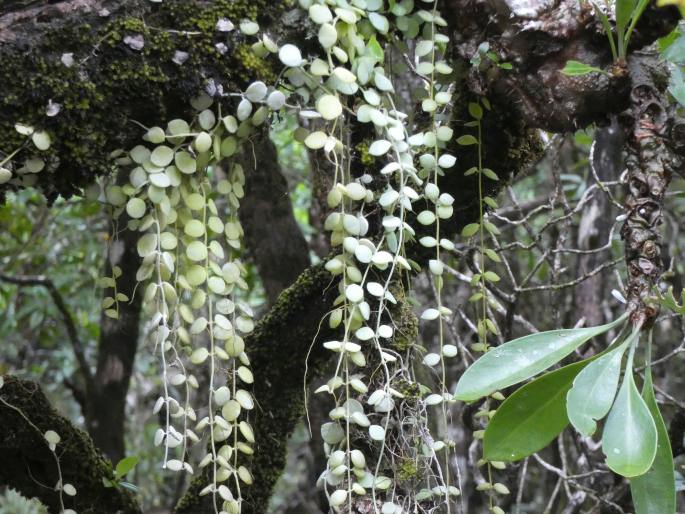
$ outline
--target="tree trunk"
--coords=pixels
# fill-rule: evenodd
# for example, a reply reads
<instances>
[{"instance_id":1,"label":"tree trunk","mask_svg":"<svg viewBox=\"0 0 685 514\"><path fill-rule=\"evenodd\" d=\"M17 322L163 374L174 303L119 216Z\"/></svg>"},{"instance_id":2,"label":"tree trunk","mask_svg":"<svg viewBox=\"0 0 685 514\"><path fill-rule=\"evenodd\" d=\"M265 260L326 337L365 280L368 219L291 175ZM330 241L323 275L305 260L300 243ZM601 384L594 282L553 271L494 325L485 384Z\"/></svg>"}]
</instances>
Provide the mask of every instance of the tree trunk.
<instances>
[{"instance_id":1,"label":"tree trunk","mask_svg":"<svg viewBox=\"0 0 685 514\"><path fill-rule=\"evenodd\" d=\"M282 291L295 282L298 277L310 264L308 245L295 220L286 180L281 171L276 147L270 139L267 131L263 131L256 139L244 149L241 161L248 178L245 190L245 197L238 212L245 234L245 244L256 265L270 304L274 303Z\"/></svg>"},{"instance_id":2,"label":"tree trunk","mask_svg":"<svg viewBox=\"0 0 685 514\"><path fill-rule=\"evenodd\" d=\"M134 292L137 286L136 272L141 262L136 247L139 236L138 232L123 230L111 244L105 268L105 276L112 276L112 266L118 266L123 274L116 279L118 292L124 293L131 300L127 302L119 302L119 319L113 319L101 314L101 330L98 348L97 364L91 389L87 390L86 426L96 446L115 463L125 456L124 442L126 414L126 398L138 344L142 291ZM105 296L113 294L112 289L106 289ZM123 218L120 223L127 222Z\"/></svg>"},{"instance_id":3,"label":"tree trunk","mask_svg":"<svg viewBox=\"0 0 685 514\"><path fill-rule=\"evenodd\" d=\"M623 146L623 134L615 118L608 127L597 128L589 165L594 169L597 178L603 182L618 180L623 166L622 154ZM612 204L607 196L599 188L584 210L578 229L578 248L585 251L590 251L606 245L608 235L614 220L612 214ZM603 322L603 310L601 304L606 292L605 287L607 280L603 274L597 274L576 287L576 303L587 326L597 326ZM580 254L578 261L578 267L581 274L589 273L610 256L608 249L600 252ZM588 186L595 184L595 173L590 173L587 182Z\"/></svg>"}]
</instances>

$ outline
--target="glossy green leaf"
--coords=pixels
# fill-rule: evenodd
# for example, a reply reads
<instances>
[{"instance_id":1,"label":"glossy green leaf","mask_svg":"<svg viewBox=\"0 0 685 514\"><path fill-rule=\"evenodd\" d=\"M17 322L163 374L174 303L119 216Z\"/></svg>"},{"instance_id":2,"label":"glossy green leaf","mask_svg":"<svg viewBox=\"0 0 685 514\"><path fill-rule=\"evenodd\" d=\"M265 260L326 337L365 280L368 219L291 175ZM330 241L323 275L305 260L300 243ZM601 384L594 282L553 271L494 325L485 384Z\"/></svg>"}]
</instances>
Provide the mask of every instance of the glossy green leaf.
<instances>
[{"instance_id":1,"label":"glossy green leaf","mask_svg":"<svg viewBox=\"0 0 685 514\"><path fill-rule=\"evenodd\" d=\"M454 397L459 400L472 401L488 395L496 391L523 381L534 376L548 368L568 355L581 345L593 337L607 331L625 320L625 315L611 323L595 327L556 330L531 334L506 343L486 353L465 371L458 382Z\"/></svg>"},{"instance_id":2,"label":"glossy green leaf","mask_svg":"<svg viewBox=\"0 0 685 514\"><path fill-rule=\"evenodd\" d=\"M568 76L580 76L595 72L600 73L606 73L605 71L599 68L577 61L569 60L560 72Z\"/></svg>"},{"instance_id":3,"label":"glossy green leaf","mask_svg":"<svg viewBox=\"0 0 685 514\"><path fill-rule=\"evenodd\" d=\"M576 378L573 385L566 398L566 407L569 420L579 433L590 437L596 430L596 420L604 418L610 410L615 398L620 376L622 358L628 345L624 344L597 359L585 368Z\"/></svg>"},{"instance_id":4,"label":"glossy green leaf","mask_svg":"<svg viewBox=\"0 0 685 514\"><path fill-rule=\"evenodd\" d=\"M651 374L648 368L643 389L642 396L655 422L658 436L656 455L652 466L647 473L630 479L631 492L635 509L635 514L674 514L676 510L676 489L673 458L667 429L658 407L654 393Z\"/></svg>"},{"instance_id":5,"label":"glossy green leaf","mask_svg":"<svg viewBox=\"0 0 685 514\"><path fill-rule=\"evenodd\" d=\"M636 388L632 372L632 359L629 359L623 383L605 424L602 441L602 448L606 458L606 463L608 467L618 474L628 477L634 477L644 474L649 470L656 455L657 443L657 429L649 409Z\"/></svg>"},{"instance_id":6,"label":"glossy green leaf","mask_svg":"<svg viewBox=\"0 0 685 514\"><path fill-rule=\"evenodd\" d=\"M630 22L625 32L623 45L625 50L627 48L633 31L642 14L651 1L649 0L631 0L633 5L632 10L630 16Z\"/></svg>"},{"instance_id":7,"label":"glossy green leaf","mask_svg":"<svg viewBox=\"0 0 685 514\"><path fill-rule=\"evenodd\" d=\"M130 456L122 459L117 463L115 470L115 476L118 478L124 477L128 473L136 466L139 461L139 456Z\"/></svg>"},{"instance_id":8,"label":"glossy green leaf","mask_svg":"<svg viewBox=\"0 0 685 514\"><path fill-rule=\"evenodd\" d=\"M678 38L676 30L672 34L673 39L669 45L665 48L662 46L663 58L675 64L685 64L685 34L681 34Z\"/></svg>"},{"instance_id":9,"label":"glossy green leaf","mask_svg":"<svg viewBox=\"0 0 685 514\"><path fill-rule=\"evenodd\" d=\"M681 83L673 85L669 87L669 91L674 98L683 106L685 106L685 82L681 82Z\"/></svg>"},{"instance_id":10,"label":"glossy green leaf","mask_svg":"<svg viewBox=\"0 0 685 514\"><path fill-rule=\"evenodd\" d=\"M564 400L567 393L572 386L574 378L587 366L590 361L581 361L548 373L521 387L503 402L488 425L484 437L484 455L488 460L501 461L517 461L544 448L565 428L568 423Z\"/></svg>"},{"instance_id":11,"label":"glossy green leaf","mask_svg":"<svg viewBox=\"0 0 685 514\"><path fill-rule=\"evenodd\" d=\"M596 15L600 20L608 38L613 58L617 60L618 56L614 39L613 31L610 23L608 17L597 4L593 2L592 5Z\"/></svg>"},{"instance_id":12,"label":"glossy green leaf","mask_svg":"<svg viewBox=\"0 0 685 514\"><path fill-rule=\"evenodd\" d=\"M635 0L616 0L616 5L615 9L616 17L616 26L619 39L624 37L625 30L631 17L635 4Z\"/></svg>"}]
</instances>

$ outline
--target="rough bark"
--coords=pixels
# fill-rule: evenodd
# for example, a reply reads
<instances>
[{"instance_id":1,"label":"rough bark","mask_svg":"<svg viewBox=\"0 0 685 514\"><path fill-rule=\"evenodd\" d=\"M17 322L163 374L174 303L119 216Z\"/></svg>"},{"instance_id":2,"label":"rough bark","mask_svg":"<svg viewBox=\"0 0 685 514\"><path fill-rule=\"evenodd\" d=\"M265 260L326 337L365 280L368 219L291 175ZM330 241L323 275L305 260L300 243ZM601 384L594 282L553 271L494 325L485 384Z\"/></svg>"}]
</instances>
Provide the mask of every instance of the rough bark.
<instances>
[{"instance_id":1,"label":"rough bark","mask_svg":"<svg viewBox=\"0 0 685 514\"><path fill-rule=\"evenodd\" d=\"M87 434L76 428L53 409L38 384L6 375L0 391L0 483L15 488L25 496L37 498L53 512L60 512L59 497L54 488L58 481L58 473L54 457L42 435L48 430L54 430L62 438L56 449L64 483L71 483L78 493L73 498L64 494L65 507L74 509L81 514L141 514L140 510L131 493L121 488L104 488L102 477L112 478L112 469L110 464L100 453Z\"/></svg>"},{"instance_id":2,"label":"rough bark","mask_svg":"<svg viewBox=\"0 0 685 514\"><path fill-rule=\"evenodd\" d=\"M623 147L623 134L615 117L608 127L597 128L590 158L594 172L588 175L588 186L596 182L595 176L603 182L618 180L623 167L622 151ZM578 248L585 251L593 250L606 245L606 237L614 221L612 214L612 205L607 195L598 190L583 212L578 231ZM604 296L607 279L603 274L597 274L576 287L576 303L585 322L589 326L600 325L603 321L601 303ZM580 273L588 273L607 259L608 250L582 254L578 258L578 266Z\"/></svg>"},{"instance_id":3,"label":"rough bark","mask_svg":"<svg viewBox=\"0 0 685 514\"><path fill-rule=\"evenodd\" d=\"M628 192L625 202L627 218L620 233L625 243L625 252L628 269L627 300L633 321L649 329L658 314L658 307L647 300L652 293L652 289L662 271L659 225L663 222L662 213L664 198L673 173L685 171L685 160L675 151L671 138L672 119L669 115L668 102L666 94L667 74L663 66L658 64L655 53L641 52L632 56L629 62L632 81L630 110L625 113L622 122L626 135L626 160Z\"/></svg>"},{"instance_id":4,"label":"rough bark","mask_svg":"<svg viewBox=\"0 0 685 514\"><path fill-rule=\"evenodd\" d=\"M536 127L555 132L573 131L596 122L605 123L609 114L616 114L628 107L630 83L624 63L613 64L609 44L600 22L594 14L590 3L573 0L544 0L531 2L514 0L445 0L444 13L455 32L455 51L467 61L477 54L479 44L486 42L499 57L500 62L510 62L513 70L503 70L484 57L479 67L471 72L472 89L481 91L508 106L530 127ZM676 8L657 8L653 1L641 17L631 42L631 49L640 48L671 31L680 18ZM560 73L568 60L575 60L609 70L610 76L595 74L578 77L569 77Z\"/></svg>"}]
</instances>

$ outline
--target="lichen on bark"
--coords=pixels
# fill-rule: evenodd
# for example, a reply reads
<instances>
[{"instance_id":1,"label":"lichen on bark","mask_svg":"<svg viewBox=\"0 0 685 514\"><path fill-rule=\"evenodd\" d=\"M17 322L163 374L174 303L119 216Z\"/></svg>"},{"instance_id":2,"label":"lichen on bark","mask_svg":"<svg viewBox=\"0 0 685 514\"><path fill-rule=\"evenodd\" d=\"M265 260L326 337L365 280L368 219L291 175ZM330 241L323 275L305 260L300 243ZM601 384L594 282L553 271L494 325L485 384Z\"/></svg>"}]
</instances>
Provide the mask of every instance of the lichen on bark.
<instances>
[{"instance_id":1,"label":"lichen on bark","mask_svg":"<svg viewBox=\"0 0 685 514\"><path fill-rule=\"evenodd\" d=\"M222 32L217 29L217 20L227 17L237 25L241 19L254 19L268 26L292 6L292 2L271 2L264 0L217 0L212 2L175 0L156 3L145 0L117 2L107 14L87 11L78 16L49 11L38 18L8 27L0 40L0 76L3 86L0 96L0 136L4 153L22 145L25 139L13 129L18 122L48 131L52 140L51 148L39 154L48 165L37 177L37 184L49 198L71 195L94 181L94 177L112 172L111 151L126 149L136 145L144 131L132 121L152 127L176 117L194 115L189 102L213 82L215 86L242 89L253 79L273 80L272 61L260 59L245 51L251 42L237 30ZM49 102L60 105L59 113L51 117L45 114ZM139 38L140 48L129 42L128 37ZM8 183L0 186L0 195L11 187ZM28 145L23 156L28 157L34 153ZM0 20L9 15L0 10Z\"/></svg>"}]
</instances>

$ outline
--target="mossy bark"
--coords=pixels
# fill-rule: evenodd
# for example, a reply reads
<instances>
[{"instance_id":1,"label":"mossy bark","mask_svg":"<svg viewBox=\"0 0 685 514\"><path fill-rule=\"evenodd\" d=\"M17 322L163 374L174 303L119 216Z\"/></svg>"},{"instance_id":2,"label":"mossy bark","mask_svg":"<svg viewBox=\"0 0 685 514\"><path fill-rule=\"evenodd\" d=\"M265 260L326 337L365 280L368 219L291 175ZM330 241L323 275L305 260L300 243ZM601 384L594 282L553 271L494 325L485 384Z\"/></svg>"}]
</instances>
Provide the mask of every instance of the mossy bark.
<instances>
[{"instance_id":1,"label":"mossy bark","mask_svg":"<svg viewBox=\"0 0 685 514\"><path fill-rule=\"evenodd\" d=\"M54 457L43 435L48 430L54 430L61 439L56 448L64 484L71 483L78 493L73 497L63 494L65 507L73 509L80 514L140 514L141 510L130 491L120 488L105 488L102 481L103 477L112 478L112 465L102 455L86 433L76 428L65 418L53 409L37 383L10 376L4 376L4 384L0 389L0 464L0 484L10 486L30 498L37 498L49 508L50 512L60 512L59 496L54 488L58 481L58 472Z\"/></svg>"},{"instance_id":2,"label":"mossy bark","mask_svg":"<svg viewBox=\"0 0 685 514\"><path fill-rule=\"evenodd\" d=\"M337 282L320 264L307 269L295 283L281 294L268 315L258 323L255 330L245 341L255 378L253 392L257 406L251 415L250 422L254 428L256 441L255 454L250 465L254 478L254 484L244 488L243 514L265 513L274 484L280 476L286 461L286 449L288 438L304 414L304 396L305 384L317 376L317 372L331 354L322 347L322 342L330 338L331 332L325 317L337 292ZM208 484L208 476L200 475L194 479L189 489L176 507L175 514L192 514L209 511L209 507L197 493ZM310 372L305 378L305 370L308 366Z\"/></svg>"},{"instance_id":3,"label":"mossy bark","mask_svg":"<svg viewBox=\"0 0 685 514\"><path fill-rule=\"evenodd\" d=\"M271 82L275 78L269 62L255 57L248 50L253 41L238 30L223 33L217 29L217 20L227 18L237 24L243 19L257 19L263 27L278 21L277 30L286 30L285 13L293 7L292 1L274 2L267 0L167 0L158 3L147 0L102 1L83 0L75 6L68 2L27 7L23 17L8 7L0 7L0 109L0 150L7 153L24 144L26 138L14 131L14 124L18 122L48 131L52 140L51 148L39 154L48 165L36 178L36 184L50 199L60 194L68 196L91 183L95 177L112 172L111 151L133 147L145 132L134 121L151 127L177 117L194 115L189 101L207 88L245 88L248 82L257 78ZM56 115L48 116L45 111L49 102L62 106ZM31 144L17 158L19 163L35 154ZM3 192L22 185L9 182L0 186L0 198ZM136 38L142 47L132 44L128 38Z\"/></svg>"},{"instance_id":4,"label":"mossy bark","mask_svg":"<svg viewBox=\"0 0 685 514\"><path fill-rule=\"evenodd\" d=\"M493 103L500 103L512 116L531 128L539 128L553 132L571 132L595 123L605 124L610 114L617 114L629 106L630 81L623 62L614 62L603 26L593 11L591 3L574 0L562 0L551 2L521 2L517 0L445 0L443 12L456 35L455 53L467 61L479 56L480 45L487 44L491 56L496 56L498 64L483 53L469 72L470 90L489 96ZM671 7L660 8L650 1L636 26L630 42L630 51L644 47L673 30L680 19L678 9ZM570 59L608 70L608 75L596 73L578 77L568 76L560 72ZM508 63L508 68L499 67L500 63Z\"/></svg>"}]
</instances>

